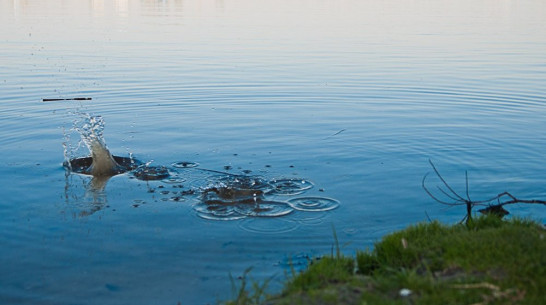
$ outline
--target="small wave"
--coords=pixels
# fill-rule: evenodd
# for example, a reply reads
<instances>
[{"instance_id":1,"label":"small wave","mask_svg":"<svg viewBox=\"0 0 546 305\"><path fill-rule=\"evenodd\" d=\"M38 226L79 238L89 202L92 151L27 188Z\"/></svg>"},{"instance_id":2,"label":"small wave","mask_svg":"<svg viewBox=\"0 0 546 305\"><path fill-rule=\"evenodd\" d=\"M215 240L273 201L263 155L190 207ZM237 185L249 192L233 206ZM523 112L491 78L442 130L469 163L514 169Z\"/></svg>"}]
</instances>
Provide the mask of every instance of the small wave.
<instances>
[{"instance_id":1,"label":"small wave","mask_svg":"<svg viewBox=\"0 0 546 305\"><path fill-rule=\"evenodd\" d=\"M299 223L285 218L280 218L276 217L274 218L267 218L263 219L253 218L249 218L242 221L239 225L240 228L248 232L264 234L280 234L290 232L296 230L300 225Z\"/></svg>"}]
</instances>

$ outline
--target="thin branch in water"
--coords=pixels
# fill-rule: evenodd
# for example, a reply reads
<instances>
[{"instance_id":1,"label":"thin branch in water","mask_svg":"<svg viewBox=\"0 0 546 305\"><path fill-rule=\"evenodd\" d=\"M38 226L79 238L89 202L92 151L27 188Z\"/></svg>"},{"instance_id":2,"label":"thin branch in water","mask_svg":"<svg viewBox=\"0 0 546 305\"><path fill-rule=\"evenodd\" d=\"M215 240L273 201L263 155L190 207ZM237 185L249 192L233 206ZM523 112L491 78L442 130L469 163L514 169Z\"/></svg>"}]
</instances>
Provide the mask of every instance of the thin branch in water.
<instances>
[{"instance_id":1,"label":"thin branch in water","mask_svg":"<svg viewBox=\"0 0 546 305\"><path fill-rule=\"evenodd\" d=\"M438 177L450 192L461 201L465 202L466 200L456 193L449 185L440 174L439 172L431 160L429 158L429 163L430 163L434 171Z\"/></svg>"},{"instance_id":2,"label":"thin branch in water","mask_svg":"<svg viewBox=\"0 0 546 305\"><path fill-rule=\"evenodd\" d=\"M466 188L466 192L467 200L470 201L471 201L469 194L469 190L468 177L468 173L469 172L465 171L465 176Z\"/></svg>"},{"instance_id":3,"label":"thin branch in water","mask_svg":"<svg viewBox=\"0 0 546 305\"><path fill-rule=\"evenodd\" d=\"M346 131L346 129L342 129L337 132L331 135L324 138L322 139L325 140L340 134L345 131Z\"/></svg>"},{"instance_id":4,"label":"thin branch in water","mask_svg":"<svg viewBox=\"0 0 546 305\"><path fill-rule=\"evenodd\" d=\"M467 225L471 220L473 207L479 205L487 207L478 211L482 213L487 213L497 215L501 217L510 213L502 207L505 205L521 203L528 204L539 204L546 205L546 200L528 199L520 199L507 192L500 193L493 197L483 200L474 201L470 199L469 192L468 172L465 170L465 191L466 199L459 195L447 182L441 175L436 167L430 159L429 162L439 180L441 181L441 185L436 187L443 195L452 201L448 201L441 199L435 195L427 188L425 183L428 176L428 173L423 177L422 186L426 193L434 200L442 204L450 206L465 205L467 209L466 215L461 222L467 221Z\"/></svg>"},{"instance_id":5,"label":"thin branch in water","mask_svg":"<svg viewBox=\"0 0 546 305\"><path fill-rule=\"evenodd\" d=\"M462 202L460 202L461 200L457 198L456 198L445 191L441 188L442 187L437 186L437 189L441 192L447 197L453 200L459 204Z\"/></svg>"},{"instance_id":6,"label":"thin branch in water","mask_svg":"<svg viewBox=\"0 0 546 305\"><path fill-rule=\"evenodd\" d=\"M432 198L436 201L443 204L452 206L453 205L458 205L458 204L446 202L447 201L443 201L434 196L428 189L425 184L426 177L428 176L428 172L424 177L422 181L422 186L426 193Z\"/></svg>"},{"instance_id":7,"label":"thin branch in water","mask_svg":"<svg viewBox=\"0 0 546 305\"><path fill-rule=\"evenodd\" d=\"M427 219L431 224L432 222L432 221L430 217L427 212L426 210L425 212L425 216L426 214Z\"/></svg>"}]
</instances>

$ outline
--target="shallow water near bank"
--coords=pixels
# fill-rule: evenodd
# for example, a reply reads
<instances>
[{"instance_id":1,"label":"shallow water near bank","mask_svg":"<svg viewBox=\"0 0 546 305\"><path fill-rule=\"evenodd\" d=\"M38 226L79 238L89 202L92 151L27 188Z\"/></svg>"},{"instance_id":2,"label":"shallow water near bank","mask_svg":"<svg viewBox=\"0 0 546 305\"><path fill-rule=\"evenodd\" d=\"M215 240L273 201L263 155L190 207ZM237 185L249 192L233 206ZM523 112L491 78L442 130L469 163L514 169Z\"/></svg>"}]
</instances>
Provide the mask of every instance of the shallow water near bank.
<instances>
[{"instance_id":1,"label":"shallow water near bank","mask_svg":"<svg viewBox=\"0 0 546 305\"><path fill-rule=\"evenodd\" d=\"M445 179L463 195L467 170L471 198L479 200L508 190L519 198L545 199L546 103L546 7L542 1L383 1L259 1L94 1L0 2L0 148L0 233L2 271L0 275L0 302L8 304L177 304L206 304L230 297L229 272L235 276L252 266L251 278L262 281L273 276L270 287L278 291L291 264L302 269L310 257L330 253L335 242L333 229L347 254L369 247L385 234L430 217L450 224L463 218L464 208L447 208L432 200L421 188L422 177L432 170L427 160L432 159ZM104 118L103 137L112 154L167 169L169 176L161 179L139 179L131 170L102 181L67 171L62 165L67 147L71 159L90 155L75 127L81 119L78 112ZM220 190L236 176L267 182L261 202L281 202L270 207L279 217L259 217L261 210L251 205L231 205L235 218L221 221L203 202L203 191L212 187L209 200L227 198ZM507 208L513 214L545 220L546 214L543 206L521 205ZM45 98L67 98L90 96L91 100L41 101ZM280 192L286 185L303 187L300 194ZM439 181L430 179L431 190Z\"/></svg>"}]
</instances>

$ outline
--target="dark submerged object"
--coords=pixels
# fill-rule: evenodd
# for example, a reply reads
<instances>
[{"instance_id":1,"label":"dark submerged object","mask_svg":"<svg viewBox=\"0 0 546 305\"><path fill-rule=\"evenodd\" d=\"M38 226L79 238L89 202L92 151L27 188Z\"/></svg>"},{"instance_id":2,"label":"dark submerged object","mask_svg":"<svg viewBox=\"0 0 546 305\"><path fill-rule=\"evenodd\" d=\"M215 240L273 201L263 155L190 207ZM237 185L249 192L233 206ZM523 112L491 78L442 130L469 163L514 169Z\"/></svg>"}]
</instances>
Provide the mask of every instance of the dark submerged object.
<instances>
[{"instance_id":1,"label":"dark submerged object","mask_svg":"<svg viewBox=\"0 0 546 305\"><path fill-rule=\"evenodd\" d=\"M132 174L138 179L141 180L161 180L169 177L170 175L169 171L168 171L167 167L163 166L154 166L142 165L133 170Z\"/></svg>"},{"instance_id":2,"label":"dark submerged object","mask_svg":"<svg viewBox=\"0 0 546 305\"><path fill-rule=\"evenodd\" d=\"M63 162L63 166L69 170L76 173L88 175L92 175L91 171L92 169L93 159L90 155L89 157L85 157L75 158L68 161ZM121 174L136 169L140 166L142 166L142 162L138 160L132 158L116 156L112 156L114 160L118 166L114 169L114 174Z\"/></svg>"},{"instance_id":3,"label":"dark submerged object","mask_svg":"<svg viewBox=\"0 0 546 305\"><path fill-rule=\"evenodd\" d=\"M161 180L171 176L166 166L149 166L136 159L126 157L112 156L117 165L114 167L112 174L116 175L131 171L136 178L140 180ZM93 175L92 171L93 159L91 156L89 157L74 158L68 162L66 160L62 165L69 170L76 173L88 175Z\"/></svg>"},{"instance_id":4,"label":"dark submerged object","mask_svg":"<svg viewBox=\"0 0 546 305\"><path fill-rule=\"evenodd\" d=\"M486 208L482 209L479 210L480 213L484 214L488 215L486 214L494 215L500 218L502 218L507 215L510 214L502 205L491 205Z\"/></svg>"},{"instance_id":5,"label":"dark submerged object","mask_svg":"<svg viewBox=\"0 0 546 305\"><path fill-rule=\"evenodd\" d=\"M204 190L202 196L203 202L207 204L245 204L250 203L252 204L260 202L264 199L264 192L258 189L242 188L232 187L217 187L209 188Z\"/></svg>"},{"instance_id":6,"label":"dark submerged object","mask_svg":"<svg viewBox=\"0 0 546 305\"><path fill-rule=\"evenodd\" d=\"M240 219L246 217L274 217L283 216L291 213L295 210L287 203L283 202L267 200L264 195L264 191L256 188L241 188L230 185L231 186L212 187L204 190L202 196L202 202L194 207L198 212L199 216L206 219L225 220L231 220ZM236 183L240 185L240 180Z\"/></svg>"}]
</instances>

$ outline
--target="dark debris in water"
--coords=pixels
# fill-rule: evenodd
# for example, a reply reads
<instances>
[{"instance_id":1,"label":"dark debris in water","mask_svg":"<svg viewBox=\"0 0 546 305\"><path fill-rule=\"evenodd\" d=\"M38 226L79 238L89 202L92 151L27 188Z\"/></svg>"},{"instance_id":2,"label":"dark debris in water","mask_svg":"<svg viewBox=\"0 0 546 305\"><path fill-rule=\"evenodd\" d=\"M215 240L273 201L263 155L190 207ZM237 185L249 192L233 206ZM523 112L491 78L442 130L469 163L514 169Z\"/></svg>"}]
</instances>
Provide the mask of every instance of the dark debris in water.
<instances>
[{"instance_id":1,"label":"dark debris in water","mask_svg":"<svg viewBox=\"0 0 546 305\"><path fill-rule=\"evenodd\" d=\"M249 189L224 186L226 187L214 187L203 190L202 198L203 202L207 204L234 204L255 203L263 199L264 192L258 189Z\"/></svg>"},{"instance_id":2,"label":"dark debris in water","mask_svg":"<svg viewBox=\"0 0 546 305\"><path fill-rule=\"evenodd\" d=\"M71 159L70 161L66 161L62 164L65 168L73 172L81 174L91 175L90 168L94 160L90 157L83 157ZM119 166L119 170L118 174L124 173L135 169L142 165L140 161L132 158L116 156L113 156L114 159Z\"/></svg>"},{"instance_id":3,"label":"dark debris in water","mask_svg":"<svg viewBox=\"0 0 546 305\"><path fill-rule=\"evenodd\" d=\"M170 175L168 168L164 166L152 166L144 165L135 169L132 173L137 179L148 181L151 180L160 180L168 178Z\"/></svg>"}]
</instances>

